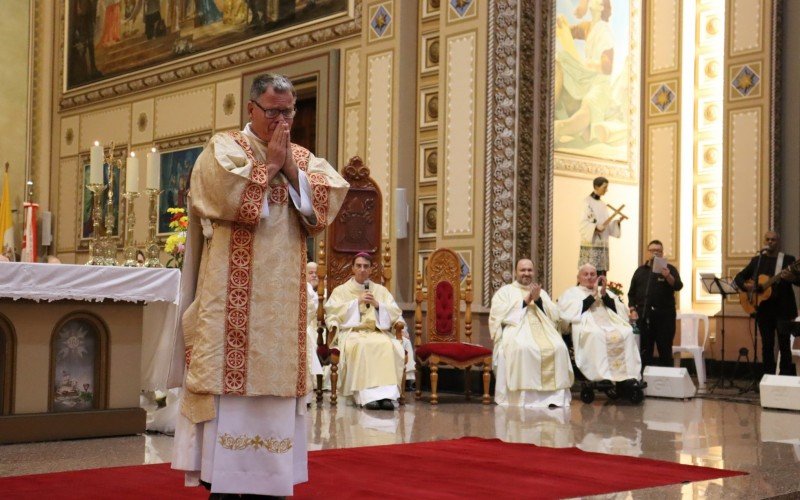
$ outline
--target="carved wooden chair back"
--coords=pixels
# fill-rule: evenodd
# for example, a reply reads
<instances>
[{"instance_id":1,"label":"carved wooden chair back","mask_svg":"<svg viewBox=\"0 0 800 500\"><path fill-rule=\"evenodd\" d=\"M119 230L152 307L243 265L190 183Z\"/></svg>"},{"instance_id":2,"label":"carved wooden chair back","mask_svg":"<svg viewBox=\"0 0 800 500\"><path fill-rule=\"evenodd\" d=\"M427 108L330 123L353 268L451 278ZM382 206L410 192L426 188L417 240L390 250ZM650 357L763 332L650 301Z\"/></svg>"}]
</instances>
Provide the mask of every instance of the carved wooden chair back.
<instances>
[{"instance_id":1,"label":"carved wooden chair back","mask_svg":"<svg viewBox=\"0 0 800 500\"><path fill-rule=\"evenodd\" d=\"M381 245L382 194L377 184L370 176L369 168L365 165L360 157L355 156L348 162L342 173L350 188L336 218L327 229L324 241L320 243L318 258L318 272L321 284L329 295L333 289L349 280L352 275L352 259L358 252L367 252L373 255L373 265L370 279L389 288L391 277L389 244Z\"/></svg>"},{"instance_id":2,"label":"carved wooden chair back","mask_svg":"<svg viewBox=\"0 0 800 500\"><path fill-rule=\"evenodd\" d=\"M469 343L471 339L471 305L472 299L471 276L467 277L467 290L461 291L461 261L455 252L446 248L440 248L433 252L428 260L426 269L427 293L423 293L421 289L421 275L417 277L417 318L421 330L421 303L426 301L427 307L426 329L427 333L427 342L462 342L462 325L460 311L461 300L465 300L466 306L463 333Z\"/></svg>"}]
</instances>

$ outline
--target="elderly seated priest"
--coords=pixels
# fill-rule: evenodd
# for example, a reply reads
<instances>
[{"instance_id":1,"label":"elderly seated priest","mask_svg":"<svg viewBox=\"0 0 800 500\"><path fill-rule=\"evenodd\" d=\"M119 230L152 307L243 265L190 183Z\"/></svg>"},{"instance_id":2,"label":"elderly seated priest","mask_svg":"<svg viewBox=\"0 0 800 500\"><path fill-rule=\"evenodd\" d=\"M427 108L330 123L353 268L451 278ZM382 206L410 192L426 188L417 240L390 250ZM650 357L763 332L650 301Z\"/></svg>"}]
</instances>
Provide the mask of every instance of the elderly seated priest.
<instances>
[{"instance_id":1,"label":"elderly seated priest","mask_svg":"<svg viewBox=\"0 0 800 500\"><path fill-rule=\"evenodd\" d=\"M499 289L492 298L489 320L490 335L494 343L493 359L496 377L495 392L495 402L500 406L539 407L557 406L564 407L569 406L571 398L570 388L574 378L568 348L555 326L558 319L558 308L539 284L533 282L534 268L531 260L521 258L516 267L516 278L514 282Z\"/></svg>"},{"instance_id":2,"label":"elderly seated priest","mask_svg":"<svg viewBox=\"0 0 800 500\"><path fill-rule=\"evenodd\" d=\"M576 366L590 382L606 380L617 382L640 378L641 359L635 338L628 317L628 310L614 293L608 290L605 276L598 276L596 268L590 264L585 264L578 270L578 285L566 290L558 300L558 305L561 319L571 323Z\"/></svg>"},{"instance_id":3,"label":"elderly seated priest","mask_svg":"<svg viewBox=\"0 0 800 500\"><path fill-rule=\"evenodd\" d=\"M311 376L323 375L323 369L317 354L318 327L317 314L319 303L319 298L317 288L319 283L318 270L318 265L314 262L310 261L306 265L307 297L307 345L309 353L309 365ZM309 402L313 393L309 393L307 399Z\"/></svg>"},{"instance_id":4,"label":"elderly seated priest","mask_svg":"<svg viewBox=\"0 0 800 500\"><path fill-rule=\"evenodd\" d=\"M355 404L370 409L394 410L394 401L400 398L399 385L403 383L404 351L400 342L390 333L395 324L402 321L402 311L386 288L369 280L372 258L370 254L361 252L354 257L352 266L353 278L333 290L325 305L326 323L329 328L338 328L332 343L340 349L339 376L339 390L342 395L353 398Z\"/></svg>"}]
</instances>

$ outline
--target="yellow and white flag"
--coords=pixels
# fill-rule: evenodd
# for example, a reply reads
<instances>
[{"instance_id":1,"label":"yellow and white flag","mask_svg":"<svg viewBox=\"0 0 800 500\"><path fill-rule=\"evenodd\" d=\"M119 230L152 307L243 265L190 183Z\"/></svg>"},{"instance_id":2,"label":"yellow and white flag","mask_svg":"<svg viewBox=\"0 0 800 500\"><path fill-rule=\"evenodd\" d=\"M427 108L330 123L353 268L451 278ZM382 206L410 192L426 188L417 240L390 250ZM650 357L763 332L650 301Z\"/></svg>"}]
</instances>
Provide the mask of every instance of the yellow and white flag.
<instances>
[{"instance_id":1,"label":"yellow and white flag","mask_svg":"<svg viewBox=\"0 0 800 500\"><path fill-rule=\"evenodd\" d=\"M0 254L4 255L14 262L15 258L14 228L11 207L12 203L9 190L8 165L6 163L6 168L4 173L3 182L2 198L0 198L0 243L2 246L0 249Z\"/></svg>"}]
</instances>

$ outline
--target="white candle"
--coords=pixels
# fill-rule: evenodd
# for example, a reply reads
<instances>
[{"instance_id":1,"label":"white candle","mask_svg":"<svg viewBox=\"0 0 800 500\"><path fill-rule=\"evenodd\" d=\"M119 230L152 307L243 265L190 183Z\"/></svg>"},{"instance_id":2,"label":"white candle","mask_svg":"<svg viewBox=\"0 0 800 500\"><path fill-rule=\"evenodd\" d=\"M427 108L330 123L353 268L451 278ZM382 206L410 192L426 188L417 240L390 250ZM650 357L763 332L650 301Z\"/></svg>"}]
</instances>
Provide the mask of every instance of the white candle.
<instances>
[{"instance_id":1,"label":"white candle","mask_svg":"<svg viewBox=\"0 0 800 500\"><path fill-rule=\"evenodd\" d=\"M151 152L147 156L147 189L160 189L160 155L155 148L151 148Z\"/></svg>"},{"instance_id":2,"label":"white candle","mask_svg":"<svg viewBox=\"0 0 800 500\"><path fill-rule=\"evenodd\" d=\"M104 152L98 141L95 141L90 150L90 184L103 184L103 176Z\"/></svg>"},{"instance_id":3,"label":"white candle","mask_svg":"<svg viewBox=\"0 0 800 500\"><path fill-rule=\"evenodd\" d=\"M127 159L126 170L126 192L138 192L139 188L139 159L135 157L135 152L131 152L131 156Z\"/></svg>"}]
</instances>

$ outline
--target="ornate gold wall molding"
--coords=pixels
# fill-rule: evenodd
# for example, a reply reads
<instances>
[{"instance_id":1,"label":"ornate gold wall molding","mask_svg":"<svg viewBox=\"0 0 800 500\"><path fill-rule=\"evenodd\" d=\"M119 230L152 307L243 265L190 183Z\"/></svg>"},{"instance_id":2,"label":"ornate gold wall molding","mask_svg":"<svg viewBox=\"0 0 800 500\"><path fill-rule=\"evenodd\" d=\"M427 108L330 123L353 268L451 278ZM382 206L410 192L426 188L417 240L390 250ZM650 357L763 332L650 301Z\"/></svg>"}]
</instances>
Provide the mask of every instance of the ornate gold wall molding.
<instances>
[{"instance_id":1,"label":"ornate gold wall molding","mask_svg":"<svg viewBox=\"0 0 800 500\"><path fill-rule=\"evenodd\" d=\"M350 104L360 101L361 85L361 67L360 63L361 57L361 53L360 49L351 49L346 51L344 59L345 63L344 73L347 77L345 83L345 103Z\"/></svg>"},{"instance_id":2,"label":"ornate gold wall molding","mask_svg":"<svg viewBox=\"0 0 800 500\"><path fill-rule=\"evenodd\" d=\"M77 210L77 204L75 198L76 194L76 190L68 189L61 189L58 194L58 202L55 208L57 210L55 238L55 247L57 254L74 252L77 245L76 240L77 229L76 225L80 219ZM65 188L67 179L76 179L78 176L80 158L76 156L75 157L62 159L59 164L59 173L61 178L65 180Z\"/></svg>"},{"instance_id":3,"label":"ornate gold wall molding","mask_svg":"<svg viewBox=\"0 0 800 500\"><path fill-rule=\"evenodd\" d=\"M76 156L79 151L79 145L80 117L77 115L62 118L60 128L61 132L60 143L60 157Z\"/></svg>"},{"instance_id":4,"label":"ornate gold wall molding","mask_svg":"<svg viewBox=\"0 0 800 500\"><path fill-rule=\"evenodd\" d=\"M660 239L664 244L665 255L677 262L680 257L679 213L680 209L679 197L675 194L680 192L681 118L680 110L681 102L680 93L682 78L681 70L682 60L682 15L681 0L655 0L644 5L643 52L649 56L643 65L644 76L643 80L644 98L647 111L642 113L642 125L644 133L642 144L642 157L641 242L643 246L653 239Z\"/></svg>"},{"instance_id":5,"label":"ornate gold wall molding","mask_svg":"<svg viewBox=\"0 0 800 500\"><path fill-rule=\"evenodd\" d=\"M651 216L643 219L645 238L641 239L645 244L655 238L661 240L668 255L677 256L677 243L678 239L677 222L674 216L678 211L678 198L676 190L669 187L678 185L679 148L680 140L678 123L664 123L647 127L646 147L648 152L645 160L649 166L645 187L647 204L643 205L645 213Z\"/></svg>"},{"instance_id":6,"label":"ornate gold wall molding","mask_svg":"<svg viewBox=\"0 0 800 500\"><path fill-rule=\"evenodd\" d=\"M126 104L117 107L104 109L96 112L83 114L80 118L80 151L88 151L94 141L99 141L101 145L107 147L112 140L118 145L128 144L130 136L131 116L131 104Z\"/></svg>"},{"instance_id":7,"label":"ornate gold wall molding","mask_svg":"<svg viewBox=\"0 0 800 500\"><path fill-rule=\"evenodd\" d=\"M189 134L199 131L212 129L214 125L214 85L200 87L181 92L173 93L155 98L154 131L154 137L158 139Z\"/></svg>"},{"instance_id":8,"label":"ornate gold wall molding","mask_svg":"<svg viewBox=\"0 0 800 500\"><path fill-rule=\"evenodd\" d=\"M131 117L132 122L131 127L131 144L137 145L152 142L154 137L154 106L155 100L151 98L133 103Z\"/></svg>"},{"instance_id":9,"label":"ornate gold wall molding","mask_svg":"<svg viewBox=\"0 0 800 500\"><path fill-rule=\"evenodd\" d=\"M443 203L445 207L443 236L467 236L473 234L473 174L475 167L474 143L475 135L475 125L474 121L476 56L477 35L474 31L446 38L445 44L447 53L447 70L445 76L445 96L444 174L444 189Z\"/></svg>"},{"instance_id":10,"label":"ornate gold wall molding","mask_svg":"<svg viewBox=\"0 0 800 500\"><path fill-rule=\"evenodd\" d=\"M50 120L53 112L51 92L53 78L57 76L52 68L53 49L50 38L45 36L52 28L54 20L49 16L51 5L43 0L31 0L31 50L31 68L29 76L30 101L28 122L30 155L28 178L33 181L33 199L42 204L41 210L50 204L45 200L51 192L45 179L49 177L50 163L52 154L51 141L52 124Z\"/></svg>"},{"instance_id":11,"label":"ornate gold wall molding","mask_svg":"<svg viewBox=\"0 0 800 500\"><path fill-rule=\"evenodd\" d=\"M383 199L384 205L383 209L382 236L384 240L389 239L391 228L389 224L391 211L390 203L392 199L391 192L391 164L393 139L392 134L393 88L394 51L390 51L374 54L367 57L367 110L366 141L366 161L371 170L373 179L377 182L384 194Z\"/></svg>"},{"instance_id":12,"label":"ornate gold wall molding","mask_svg":"<svg viewBox=\"0 0 800 500\"><path fill-rule=\"evenodd\" d=\"M724 185L722 205L723 216L723 232L726 236L722 244L723 269L735 272L742 268L761 246L763 233L770 229L780 230L780 189L776 181L779 175L779 166L776 161L780 148L779 84L781 55L779 49L782 0L728 0L724 74L725 84L724 118L725 122L723 170Z\"/></svg>"},{"instance_id":13,"label":"ornate gold wall molding","mask_svg":"<svg viewBox=\"0 0 800 500\"><path fill-rule=\"evenodd\" d=\"M549 220L552 203L552 132L549 125L552 105L551 100L552 36L554 5L549 1L527 0L489 0L487 82L486 165L485 176L483 270L482 301L487 305L495 291L513 278L515 254L530 255L538 271L540 280L548 287L550 280L549 254L552 235ZM520 61L524 61L526 71L520 71ZM532 202L536 192L536 204Z\"/></svg>"}]
</instances>

